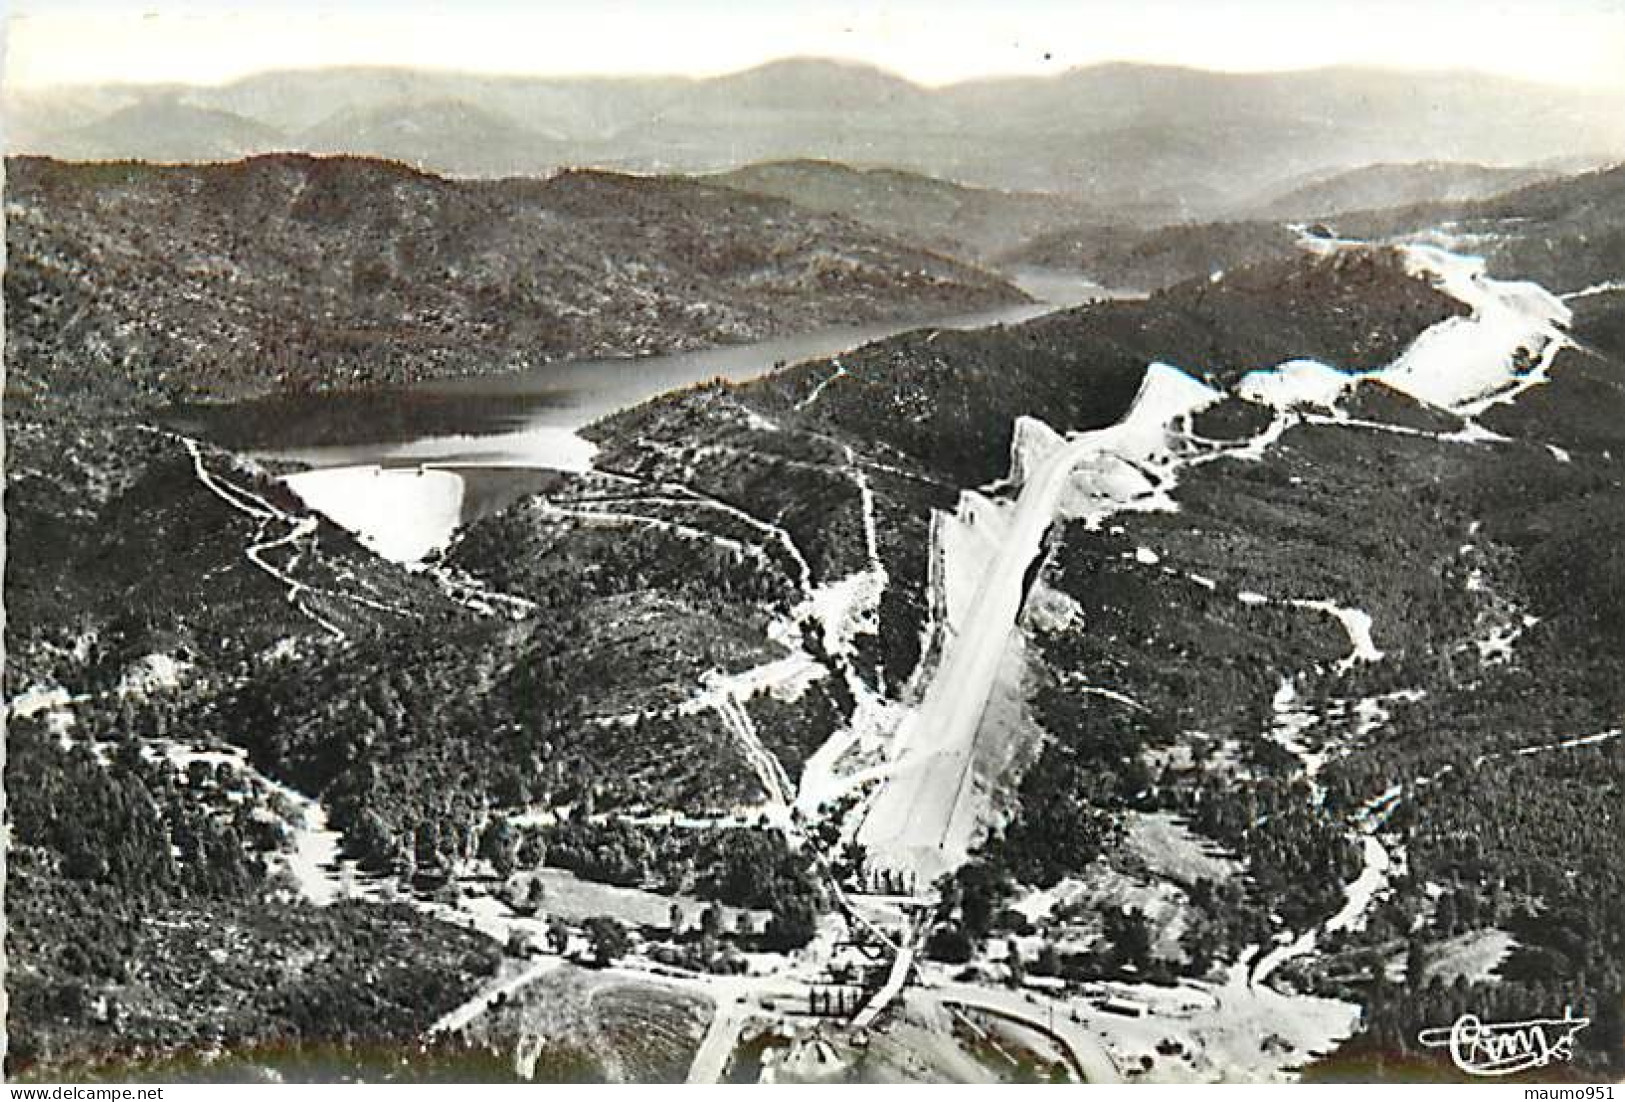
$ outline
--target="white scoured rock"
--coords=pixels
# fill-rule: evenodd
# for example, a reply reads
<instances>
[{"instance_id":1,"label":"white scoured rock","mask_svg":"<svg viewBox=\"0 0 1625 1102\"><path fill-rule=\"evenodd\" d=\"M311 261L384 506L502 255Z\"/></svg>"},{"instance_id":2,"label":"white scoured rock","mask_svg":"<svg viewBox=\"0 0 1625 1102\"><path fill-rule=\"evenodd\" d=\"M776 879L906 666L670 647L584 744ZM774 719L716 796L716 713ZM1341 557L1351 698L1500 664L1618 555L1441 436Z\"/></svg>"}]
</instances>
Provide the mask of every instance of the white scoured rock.
<instances>
[{"instance_id":1,"label":"white scoured rock","mask_svg":"<svg viewBox=\"0 0 1625 1102\"><path fill-rule=\"evenodd\" d=\"M1250 372L1241 379L1237 387L1239 396L1249 401L1283 410L1306 404L1331 409L1358 377L1313 360L1292 360L1272 369Z\"/></svg>"},{"instance_id":2,"label":"white scoured rock","mask_svg":"<svg viewBox=\"0 0 1625 1102\"><path fill-rule=\"evenodd\" d=\"M1571 311L1559 298L1534 283L1497 280L1487 277L1483 258L1457 255L1429 245L1407 245L1406 258L1412 273L1434 277L1442 291L1471 308L1469 316L1452 318L1428 329L1389 367L1373 374L1382 382L1421 401L1470 415L1544 380L1550 360L1566 341L1562 328L1571 320ZM1514 365L1520 352L1540 358L1534 369L1521 374Z\"/></svg>"},{"instance_id":3,"label":"white scoured rock","mask_svg":"<svg viewBox=\"0 0 1625 1102\"><path fill-rule=\"evenodd\" d=\"M8 713L11 718L26 718L42 713L48 713L63 710L72 706L72 696L66 689L59 686L34 686L15 697L8 703Z\"/></svg>"},{"instance_id":4,"label":"white scoured rock","mask_svg":"<svg viewBox=\"0 0 1625 1102\"><path fill-rule=\"evenodd\" d=\"M1068 594L1040 582L1035 583L1029 595L1023 614L1025 621L1038 630L1058 633L1067 630L1083 621L1084 613L1081 605Z\"/></svg>"},{"instance_id":5,"label":"white scoured rock","mask_svg":"<svg viewBox=\"0 0 1625 1102\"><path fill-rule=\"evenodd\" d=\"M1028 416L1019 416L1014 423L1011 451L1009 481L1017 485L1024 484L1034 467L1065 444L1065 439L1045 422Z\"/></svg>"},{"instance_id":6,"label":"white scoured rock","mask_svg":"<svg viewBox=\"0 0 1625 1102\"><path fill-rule=\"evenodd\" d=\"M1338 669L1345 672L1359 662L1372 663L1381 661L1385 654L1375 645L1372 634L1373 621L1371 616L1363 610L1342 606L1323 600L1293 600L1292 604L1298 607L1322 613L1338 620L1349 640L1351 648L1350 654L1338 663Z\"/></svg>"}]
</instances>

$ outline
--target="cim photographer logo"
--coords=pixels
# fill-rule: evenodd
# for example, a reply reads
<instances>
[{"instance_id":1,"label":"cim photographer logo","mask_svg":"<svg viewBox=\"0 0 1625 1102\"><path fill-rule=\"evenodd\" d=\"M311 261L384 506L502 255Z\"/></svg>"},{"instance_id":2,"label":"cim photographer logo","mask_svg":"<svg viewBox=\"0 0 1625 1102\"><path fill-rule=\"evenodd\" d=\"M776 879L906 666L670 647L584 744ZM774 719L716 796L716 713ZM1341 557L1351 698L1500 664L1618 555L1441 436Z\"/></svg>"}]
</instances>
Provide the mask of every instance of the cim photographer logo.
<instances>
[{"instance_id":1,"label":"cim photographer logo","mask_svg":"<svg viewBox=\"0 0 1625 1102\"><path fill-rule=\"evenodd\" d=\"M1453 1063L1462 1071L1475 1076L1507 1076L1572 1059L1573 1038L1590 1024L1590 1019L1572 1016L1571 1009L1566 1007L1562 1019L1533 1019L1519 1022L1485 1023L1473 1014L1462 1015L1450 1028L1425 1028L1419 1035L1420 1044L1430 1048L1448 1047Z\"/></svg>"}]
</instances>

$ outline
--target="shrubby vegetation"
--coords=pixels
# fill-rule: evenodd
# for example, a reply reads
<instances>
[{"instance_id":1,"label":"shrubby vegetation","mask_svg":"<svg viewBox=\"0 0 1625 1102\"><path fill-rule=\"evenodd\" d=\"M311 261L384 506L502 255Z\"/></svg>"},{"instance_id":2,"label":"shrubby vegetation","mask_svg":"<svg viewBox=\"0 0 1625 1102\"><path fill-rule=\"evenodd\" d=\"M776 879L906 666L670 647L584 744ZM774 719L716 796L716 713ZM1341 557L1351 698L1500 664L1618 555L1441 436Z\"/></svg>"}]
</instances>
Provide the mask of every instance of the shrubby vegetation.
<instances>
[{"instance_id":1,"label":"shrubby vegetation","mask_svg":"<svg viewBox=\"0 0 1625 1102\"><path fill-rule=\"evenodd\" d=\"M681 180L581 171L538 180L451 181L387 161L282 154L216 165L76 165L35 158L8 159L8 386L28 397L117 391L148 408L181 398L231 399L287 390L373 386L529 367L556 360L696 347L892 316L936 316L1020 301L1019 293L993 275L885 238L848 221L798 212L783 202Z\"/></svg>"},{"instance_id":2,"label":"shrubby vegetation","mask_svg":"<svg viewBox=\"0 0 1625 1102\"><path fill-rule=\"evenodd\" d=\"M165 737L245 746L259 769L320 799L363 865L431 879L482 861L503 878L541 866L772 913L738 944L785 950L808 941L825 900L805 854L765 828L637 825L634 812L732 813L761 799L757 778L715 713L680 709L708 670L738 670L782 656L765 630L804 596L796 557L732 509L784 530L821 584L869 567L863 486L871 491L887 585L875 634L859 634L849 665L809 629L802 646L827 672L798 702L748 701L763 739L790 767L851 713L855 682L896 693L919 661L930 511L1006 473L1012 419L1038 415L1062 431L1099 427L1120 417L1153 358L1219 381L1299 355L1353 368L1380 364L1457 306L1380 253L1270 264L996 331L910 333L829 362L801 365L745 387L711 384L596 425L604 474L559 482L469 529L446 564L537 607L518 619L469 613L424 575L383 567L328 527L278 560L312 586L303 597L346 636L333 641L242 553L256 527L201 488L177 442L85 415L191 388L244 385L230 339L209 355L143 338L113 351L143 369L127 377L47 341L68 301L46 273L21 273L7 288L44 328L23 342L26 407L12 477L11 690L51 683L83 696L66 747L36 718L14 727L13 990L30 1026L18 1034L18 1067L67 1067L116 1033L133 1039L132 1059L220 1042L350 1052L411 1035L491 968L496 948L397 908L346 903L317 912L295 905L271 870L279 832L245 803L229 770L173 770L141 753ZM1386 829L1405 844L1409 863L1363 929L1281 973L1288 984L1361 999L1368 1026L1344 1055L1390 1054L1447 1009L1580 1006L1598 1018L1582 1067L1607 1068L1619 979L1618 744L1581 753L1508 757L1509 750L1616 726L1625 695L1616 660L1625 634L1616 440L1606 411L1608 363L1567 353L1552 384L1491 423L1526 442L1478 447L1355 429L1293 429L1264 464L1216 463L1187 474L1177 515L1129 517L1119 535L1058 527L1038 581L1075 601L1084 627L1033 632L1042 667L1030 704L1046 736L999 829L944 888L929 951L956 962L1027 921L1008 906L1016 892L1085 873L1120 846L1127 811L1176 811L1196 834L1239 858L1236 877L1179 884L1190 905L1179 968L1201 972L1277 935L1325 921L1358 867L1352 812L1396 783L1406 792ZM1099 915L1103 941L1086 952L1047 951L1017 967L1042 975L1169 977L1143 912L1112 907ZM1493 990L1428 978L1429 953L1446 937L1497 928L1517 939ZM1282 602L1329 599L1371 612L1381 663L1337 669L1349 643L1334 620ZM123 672L153 652L194 664L183 689L116 701ZM1484 620L1511 610L1536 616L1505 667L1488 667L1473 642ZM1318 719L1294 751L1275 731L1270 701L1285 676ZM1427 431L1454 426L1391 394L1362 391L1360 413ZM1198 420L1198 431L1231 438L1259 427L1260 410L1228 401ZM325 178L301 216L329 227L353 217L342 187ZM494 287L466 320L483 331L513 315L515 288ZM391 295L391 273L362 264L345 294ZM606 962L625 952L624 929L595 921L593 953ZM752 258L726 240L704 250L705 264L729 269ZM825 291L856 294L866 279L837 269L817 277ZM405 355L372 359L385 374L443 368ZM863 882L863 854L830 854L836 877ZM1313 787L1302 777L1300 750L1333 750ZM569 180L587 217L607 179ZM209 320L234 341L246 332L234 306ZM44 400L44 379L82 403L70 415ZM1386 720L1361 727L1355 704L1381 697ZM351 361L343 351L314 361L324 384ZM566 515L578 510L635 512L650 524ZM232 479L275 494L262 475L233 470ZM141 189L112 170L97 186Z\"/></svg>"},{"instance_id":3,"label":"shrubby vegetation","mask_svg":"<svg viewBox=\"0 0 1625 1102\"><path fill-rule=\"evenodd\" d=\"M1625 191L1625 167L1616 166L1536 184L1487 199L1458 203L1438 203L1337 216L1334 227L1344 235L1367 238L1417 232L1447 224L1487 258L1492 273L1502 278L1531 279L1556 292L1576 291L1606 281L1620 279L1620 257L1625 254L1625 222L1618 216Z\"/></svg>"},{"instance_id":4,"label":"shrubby vegetation","mask_svg":"<svg viewBox=\"0 0 1625 1102\"><path fill-rule=\"evenodd\" d=\"M337 1061L382 1045L398 1051L495 969L496 949L482 938L425 919L403 904L339 903L319 911L295 900L272 872L283 838L232 770L198 764L185 771L143 755L141 738L129 731L98 760L84 742L63 749L34 719L10 723L9 787L14 840L8 863L8 987L11 1011L7 1072L14 1077L210 1075L211 1071L183 1062L221 1046L243 1055L245 1075L258 1058L275 1067Z\"/></svg>"},{"instance_id":5,"label":"shrubby vegetation","mask_svg":"<svg viewBox=\"0 0 1625 1102\"><path fill-rule=\"evenodd\" d=\"M1216 284L1204 278L1177 285L1141 301L1103 302L1045 316L1019 325L964 332L921 330L870 345L840 357L850 376L824 389L815 403L796 414L793 407L832 373L828 362L803 363L740 388L740 394L770 416L845 438L866 449L885 448L955 487L984 485L1006 475L1015 418L1036 416L1062 432L1099 428L1116 421L1131 403L1149 362L1168 362L1196 375L1231 381L1247 371L1306 356L1348 369L1380 366L1392 360L1419 330L1460 310L1459 304L1406 273L1397 255L1373 251L1314 261L1302 256L1232 272Z\"/></svg>"},{"instance_id":6,"label":"shrubby vegetation","mask_svg":"<svg viewBox=\"0 0 1625 1102\"><path fill-rule=\"evenodd\" d=\"M687 894L744 909L772 912L764 933L766 947L780 951L804 945L813 935L816 917L824 902L822 889L808 864L808 854L789 850L782 833L765 828L698 829L638 826L621 820L594 821L585 815L575 815L549 827L520 829L519 853L539 854L547 864L567 869L584 878L628 886L643 886L671 894Z\"/></svg>"},{"instance_id":7,"label":"shrubby vegetation","mask_svg":"<svg viewBox=\"0 0 1625 1102\"><path fill-rule=\"evenodd\" d=\"M1421 1057L1415 1036L1423 1028L1446 1026L1469 1011L1487 1022L1562 1016L1564 1006L1593 1023L1576 1037L1574 1065L1553 1070L1582 1077L1617 1077L1625 1067L1625 911L1620 900L1625 873L1619 845L1621 795L1625 792L1625 746L1619 740L1593 748L1504 758L1450 774L1404 800L1390 824L1405 845L1411 870L1360 937L1349 939L1327 972L1355 978L1331 989L1352 989L1367 1007L1365 1028L1330 1057L1321 1075L1406 1075ZM1489 977L1450 976L1433 970L1437 945L1457 935L1498 930L1511 935L1514 946ZM1388 974L1397 961L1405 961L1403 979Z\"/></svg>"},{"instance_id":8,"label":"shrubby vegetation","mask_svg":"<svg viewBox=\"0 0 1625 1102\"><path fill-rule=\"evenodd\" d=\"M1040 235L1004 255L1006 264L1078 271L1106 288L1148 291L1267 261L1277 261L1293 256L1298 247L1295 233L1284 225L1267 222L1236 222L1170 226L1151 229L1122 226L1082 226Z\"/></svg>"}]
</instances>

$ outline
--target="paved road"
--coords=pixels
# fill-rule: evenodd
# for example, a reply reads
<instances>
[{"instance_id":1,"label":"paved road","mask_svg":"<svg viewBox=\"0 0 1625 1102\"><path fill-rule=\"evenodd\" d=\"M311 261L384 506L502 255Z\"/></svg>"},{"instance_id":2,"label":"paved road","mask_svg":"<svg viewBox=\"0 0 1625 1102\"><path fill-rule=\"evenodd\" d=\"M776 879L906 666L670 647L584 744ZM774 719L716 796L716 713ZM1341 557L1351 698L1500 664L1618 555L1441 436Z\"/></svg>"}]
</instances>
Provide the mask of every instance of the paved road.
<instances>
[{"instance_id":1,"label":"paved road","mask_svg":"<svg viewBox=\"0 0 1625 1102\"><path fill-rule=\"evenodd\" d=\"M871 1026L881 1011L897 997L906 982L913 967L915 956L913 944L904 944L894 955L892 965L887 979L883 985L853 1019L852 1024L854 1028L865 1029Z\"/></svg>"},{"instance_id":2,"label":"paved road","mask_svg":"<svg viewBox=\"0 0 1625 1102\"><path fill-rule=\"evenodd\" d=\"M691 1084L709 1084L719 1082L736 1043L740 1030L755 1008L755 1004L747 995L730 992L718 992L716 1010L692 1062L686 1081Z\"/></svg>"},{"instance_id":3,"label":"paved road","mask_svg":"<svg viewBox=\"0 0 1625 1102\"><path fill-rule=\"evenodd\" d=\"M1011 1019L1053 1038L1065 1047L1077 1072L1089 1083L1117 1083L1122 1081L1116 1066L1100 1041L1085 1025L1071 1019L1071 1005L1034 994L1030 1002L1027 993L1005 989L957 984L948 984L931 990L927 996L945 1003L982 1011Z\"/></svg>"}]
</instances>

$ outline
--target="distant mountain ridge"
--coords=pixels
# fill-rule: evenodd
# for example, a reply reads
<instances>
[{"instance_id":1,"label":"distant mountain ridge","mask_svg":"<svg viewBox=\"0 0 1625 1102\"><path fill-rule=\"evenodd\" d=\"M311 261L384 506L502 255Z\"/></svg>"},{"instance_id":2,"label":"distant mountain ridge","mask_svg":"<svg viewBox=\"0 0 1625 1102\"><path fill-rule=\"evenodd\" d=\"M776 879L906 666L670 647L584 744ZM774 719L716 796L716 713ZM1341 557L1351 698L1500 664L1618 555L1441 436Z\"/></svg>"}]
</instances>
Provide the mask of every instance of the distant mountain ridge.
<instances>
[{"instance_id":1,"label":"distant mountain ridge","mask_svg":"<svg viewBox=\"0 0 1625 1102\"><path fill-rule=\"evenodd\" d=\"M222 109L196 105L165 97L142 100L62 134L58 146L60 155L84 159L104 159L108 148L127 149L129 157L156 162L199 162L229 160L284 148L289 138L274 127Z\"/></svg>"},{"instance_id":2,"label":"distant mountain ridge","mask_svg":"<svg viewBox=\"0 0 1625 1102\"><path fill-rule=\"evenodd\" d=\"M886 168L859 169L829 161L797 160L753 164L729 172L699 177L704 182L747 192L778 197L812 211L845 216L895 236L961 255L990 258L1052 228L1107 217L1087 200L1058 195L970 187L918 173Z\"/></svg>"},{"instance_id":3,"label":"distant mountain ridge","mask_svg":"<svg viewBox=\"0 0 1625 1102\"><path fill-rule=\"evenodd\" d=\"M557 135L530 129L505 116L456 98L413 104L396 103L338 113L299 133L293 147L319 154L349 154L379 156L419 165L440 162L458 165L464 174L482 176L521 174L549 167L559 162L565 145Z\"/></svg>"},{"instance_id":4,"label":"distant mountain ridge","mask_svg":"<svg viewBox=\"0 0 1625 1102\"><path fill-rule=\"evenodd\" d=\"M1573 292L1621 280L1625 263L1625 164L1570 176L1546 178L1543 170L1479 170L1474 166L1381 166L1332 178L1318 194L1352 202L1358 195L1386 196L1417 188L1448 194L1454 187L1467 192L1533 174L1538 181L1483 196L1330 212L1316 222L1322 229L1359 241L1417 237L1485 257L1492 273L1507 278L1531 278L1558 292ZM1075 271L1110 287L1154 290L1185 279L1212 275L1237 267L1292 255L1298 248L1299 230L1280 217L1172 225L1153 228L1087 223L1042 234L992 260L1002 268L1037 267Z\"/></svg>"},{"instance_id":5,"label":"distant mountain ridge","mask_svg":"<svg viewBox=\"0 0 1625 1102\"><path fill-rule=\"evenodd\" d=\"M1412 164L1375 164L1304 181L1259 203L1253 213L1274 218L1311 218L1354 210L1369 210L1406 206L1422 202L1456 202L1482 199L1555 177L1560 173L1545 169L1429 161Z\"/></svg>"},{"instance_id":6,"label":"distant mountain ridge","mask_svg":"<svg viewBox=\"0 0 1625 1102\"><path fill-rule=\"evenodd\" d=\"M1312 175L1377 163L1452 161L1516 166L1579 153L1599 161L1625 154L1625 98L1473 74L1394 72L1347 68L1307 72L1236 74L1130 64L1097 65L1052 77L1011 77L926 88L867 65L793 58L718 78L636 77L594 78L505 77L392 69L344 69L264 73L218 87L85 87L9 96L12 149L87 159L146 157L140 133L95 128L115 112L157 97L268 128L261 143L303 149L306 132L321 134L326 148L345 145L345 118L354 119L356 152L401 159L431 170L467 175L538 174L563 166L599 166L639 172L717 172L764 160L833 159L859 167L888 166L983 186L1076 194L1163 221L1243 213L1238 205ZM186 148L214 149L241 125L231 118L194 116L170 136ZM485 141L467 142L445 118L450 102L480 112ZM429 124L413 132L414 114Z\"/></svg>"}]
</instances>

